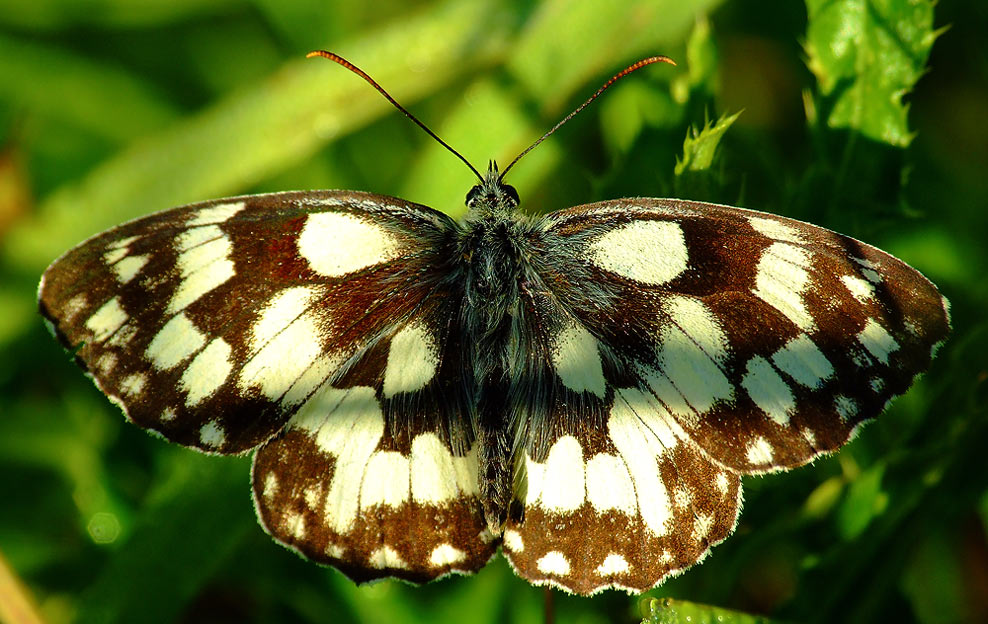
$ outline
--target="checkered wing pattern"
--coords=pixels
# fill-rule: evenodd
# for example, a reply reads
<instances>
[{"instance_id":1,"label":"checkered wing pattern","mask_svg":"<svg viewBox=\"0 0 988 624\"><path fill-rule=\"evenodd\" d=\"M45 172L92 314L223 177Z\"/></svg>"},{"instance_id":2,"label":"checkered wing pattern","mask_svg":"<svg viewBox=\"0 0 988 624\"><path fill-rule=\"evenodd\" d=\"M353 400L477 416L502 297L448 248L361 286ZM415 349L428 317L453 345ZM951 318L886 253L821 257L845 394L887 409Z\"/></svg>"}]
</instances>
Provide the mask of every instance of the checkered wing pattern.
<instances>
[{"instance_id":1,"label":"checkered wing pattern","mask_svg":"<svg viewBox=\"0 0 988 624\"><path fill-rule=\"evenodd\" d=\"M516 508L504 537L505 552L520 574L533 581L585 594L614 586L642 592L695 562L733 530L741 500L740 475L794 468L842 446L862 423L874 418L922 372L949 333L948 305L930 282L903 262L856 240L802 222L735 208L677 200L625 199L579 207L546 216L531 246L548 251L533 259L525 293L529 361L515 385L517 472Z\"/></svg>"},{"instance_id":2,"label":"checkered wing pattern","mask_svg":"<svg viewBox=\"0 0 988 624\"><path fill-rule=\"evenodd\" d=\"M391 575L419 581L480 568L496 550L494 538L485 533L477 493L477 452L464 413L459 336L451 335L449 323L448 247L453 226L448 217L430 209L377 195L331 191L250 196L196 204L146 217L100 234L68 252L46 271L39 292L40 310L100 389L137 424L181 444L211 453L241 453L257 447L253 472L256 506L263 525L276 539L314 560L334 564L358 581Z\"/></svg>"},{"instance_id":3,"label":"checkered wing pattern","mask_svg":"<svg viewBox=\"0 0 988 624\"><path fill-rule=\"evenodd\" d=\"M925 370L950 331L947 302L920 273L882 251L819 227L763 213L678 200L624 199L573 208L536 220L492 210L462 224L424 206L363 192L321 191L232 198L170 210L111 229L68 252L45 272L39 291L40 310L97 385L134 423L181 444L216 454L255 450L252 479L258 517L275 539L309 558L335 566L359 582L391 575L415 582L480 569L500 546L522 578L586 595L613 587L642 592L694 563L733 531L740 508L742 475L797 467L839 447Z\"/></svg>"}]
</instances>

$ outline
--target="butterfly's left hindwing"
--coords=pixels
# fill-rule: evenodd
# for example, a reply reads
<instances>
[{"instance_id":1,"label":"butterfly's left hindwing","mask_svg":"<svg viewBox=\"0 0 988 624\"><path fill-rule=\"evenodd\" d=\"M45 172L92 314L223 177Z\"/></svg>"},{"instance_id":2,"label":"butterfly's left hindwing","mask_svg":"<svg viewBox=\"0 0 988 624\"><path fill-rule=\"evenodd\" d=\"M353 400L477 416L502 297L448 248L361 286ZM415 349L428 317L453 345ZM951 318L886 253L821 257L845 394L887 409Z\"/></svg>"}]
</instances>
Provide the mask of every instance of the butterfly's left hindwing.
<instances>
[{"instance_id":1,"label":"butterfly's left hindwing","mask_svg":"<svg viewBox=\"0 0 988 624\"><path fill-rule=\"evenodd\" d=\"M519 492L503 536L503 552L519 574L533 583L551 585L586 596L613 587L641 593L696 562L733 531L741 504L740 475L715 464L673 423L654 396L634 388L617 388L618 377L605 365L596 380L589 374L582 389L570 372L565 374L566 383L554 379L550 364L544 372L541 398L518 399L525 407L516 407L522 420L530 419L534 426L519 440L518 462ZM571 359L595 369L600 346L588 340L574 341L563 334L561 347Z\"/></svg>"},{"instance_id":2,"label":"butterfly's left hindwing","mask_svg":"<svg viewBox=\"0 0 988 624\"><path fill-rule=\"evenodd\" d=\"M276 539L314 560L331 564L358 582L388 576L421 582L454 572L473 572L486 564L497 548L496 537L488 533L478 492L478 447L464 408L462 338L451 334L448 321L457 301L446 293L438 293L424 301L410 320L396 327L360 356L339 380L320 389L288 423L283 434L259 448L253 466L254 500L263 525Z\"/></svg>"}]
</instances>

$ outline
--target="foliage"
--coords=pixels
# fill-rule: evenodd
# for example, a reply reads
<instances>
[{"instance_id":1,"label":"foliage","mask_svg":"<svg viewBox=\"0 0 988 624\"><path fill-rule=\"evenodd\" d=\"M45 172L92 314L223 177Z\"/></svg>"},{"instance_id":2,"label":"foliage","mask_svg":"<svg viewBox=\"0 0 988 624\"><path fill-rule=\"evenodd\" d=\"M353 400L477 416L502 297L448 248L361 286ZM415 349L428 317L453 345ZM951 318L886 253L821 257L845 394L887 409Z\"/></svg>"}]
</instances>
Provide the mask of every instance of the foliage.
<instances>
[{"instance_id":1,"label":"foliage","mask_svg":"<svg viewBox=\"0 0 988 624\"><path fill-rule=\"evenodd\" d=\"M724 609L666 598L664 599L652 599L647 606L648 612L642 624L678 624L683 621L698 624L773 624L773 620L767 618Z\"/></svg>"},{"instance_id":2,"label":"foliage","mask_svg":"<svg viewBox=\"0 0 988 624\"><path fill-rule=\"evenodd\" d=\"M807 4L809 15L806 46L809 67L817 77L821 92L833 100L827 123L832 127L854 128L868 138L904 147L911 139L907 123L907 109L901 98L911 90L921 75L938 32L932 30L934 2L930 0L884 0L880 2L865 0L836 2L809 0Z\"/></svg>"},{"instance_id":3,"label":"foliage","mask_svg":"<svg viewBox=\"0 0 988 624\"><path fill-rule=\"evenodd\" d=\"M988 464L983 449L986 438L988 198L988 81L974 63L985 57L984 30L988 8L957 0L806 0L806 5L748 0L639 0L623 3L509 2L450 0L362 3L213 0L162 2L36 0L0 3L0 478L0 553L46 622L293 621L540 621L543 591L526 585L499 558L474 577L449 579L420 588L389 582L358 588L334 571L308 564L271 542L253 521L246 459L204 457L153 438L129 425L76 369L33 312L36 281L47 262L84 237L121 221L185 202L238 193L306 188L354 188L395 195L458 214L472 175L354 76L326 62L301 58L312 47L332 49L355 61L481 169L492 156L504 164L614 72L642 55L667 53L681 64L648 68L625 80L517 165L510 175L528 210L542 211L608 198L689 192L689 198L742 205L811 221L883 247L925 272L952 301L955 333L929 373L841 453L791 473L745 479L746 504L738 531L700 564L639 599L612 592L590 599L555 596L558 621L635 621L652 598L674 597L685 618L725 615L702 604L790 621L972 621L988 618L984 570L988 567ZM694 127L741 111L702 170L703 184L683 187L674 170Z\"/></svg>"}]
</instances>

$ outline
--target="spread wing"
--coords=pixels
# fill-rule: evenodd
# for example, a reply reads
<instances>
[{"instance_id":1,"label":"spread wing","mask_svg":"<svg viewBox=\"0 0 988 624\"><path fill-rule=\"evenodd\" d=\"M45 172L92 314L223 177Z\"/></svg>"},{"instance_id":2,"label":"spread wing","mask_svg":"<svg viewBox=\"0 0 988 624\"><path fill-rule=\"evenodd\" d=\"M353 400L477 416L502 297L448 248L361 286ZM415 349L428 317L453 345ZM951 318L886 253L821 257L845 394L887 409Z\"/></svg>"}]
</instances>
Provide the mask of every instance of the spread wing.
<instances>
[{"instance_id":1,"label":"spread wing","mask_svg":"<svg viewBox=\"0 0 988 624\"><path fill-rule=\"evenodd\" d=\"M521 576L587 595L614 586L642 592L695 562L733 530L740 505L740 475L792 468L843 445L861 424L874 418L924 370L950 331L947 302L919 272L880 250L819 227L763 213L678 200L630 199L588 205L548 215L533 236L532 247L547 251L528 259L523 336L531 336L528 363L513 387L516 440L516 506L503 541L506 554Z\"/></svg>"},{"instance_id":2,"label":"spread wing","mask_svg":"<svg viewBox=\"0 0 988 624\"><path fill-rule=\"evenodd\" d=\"M317 561L333 564L357 580L394 575L421 582L450 572L475 570L485 563L497 547L485 533L477 490L477 455L463 400L460 338L447 325L451 298L447 267L453 223L439 212L393 198L361 193L325 191L249 196L196 204L152 215L97 235L65 254L46 271L39 290L40 310L100 389L138 425L181 444L207 452L240 454L256 447L253 472L256 508L263 525L278 541Z\"/></svg>"}]
</instances>

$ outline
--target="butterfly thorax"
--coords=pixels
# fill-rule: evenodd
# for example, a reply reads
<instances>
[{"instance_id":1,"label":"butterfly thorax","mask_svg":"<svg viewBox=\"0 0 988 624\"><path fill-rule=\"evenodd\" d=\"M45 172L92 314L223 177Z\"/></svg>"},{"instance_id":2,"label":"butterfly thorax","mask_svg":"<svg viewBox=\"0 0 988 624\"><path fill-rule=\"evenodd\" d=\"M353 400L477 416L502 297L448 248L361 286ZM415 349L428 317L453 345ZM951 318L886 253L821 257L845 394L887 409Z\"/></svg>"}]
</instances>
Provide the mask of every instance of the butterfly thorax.
<instances>
[{"instance_id":1,"label":"butterfly thorax","mask_svg":"<svg viewBox=\"0 0 988 624\"><path fill-rule=\"evenodd\" d=\"M496 163L491 161L487 174L481 184L474 186L467 195L466 201L469 211L462 225L458 242L458 257L461 263L464 291L462 317L468 335L476 338L473 348L474 356L471 360L481 381L499 373L505 375L510 373L512 367L509 357L510 332L512 321L517 315L523 258L526 254L525 246L532 228L531 222L516 212L519 201L516 190L500 181Z\"/></svg>"}]
</instances>

